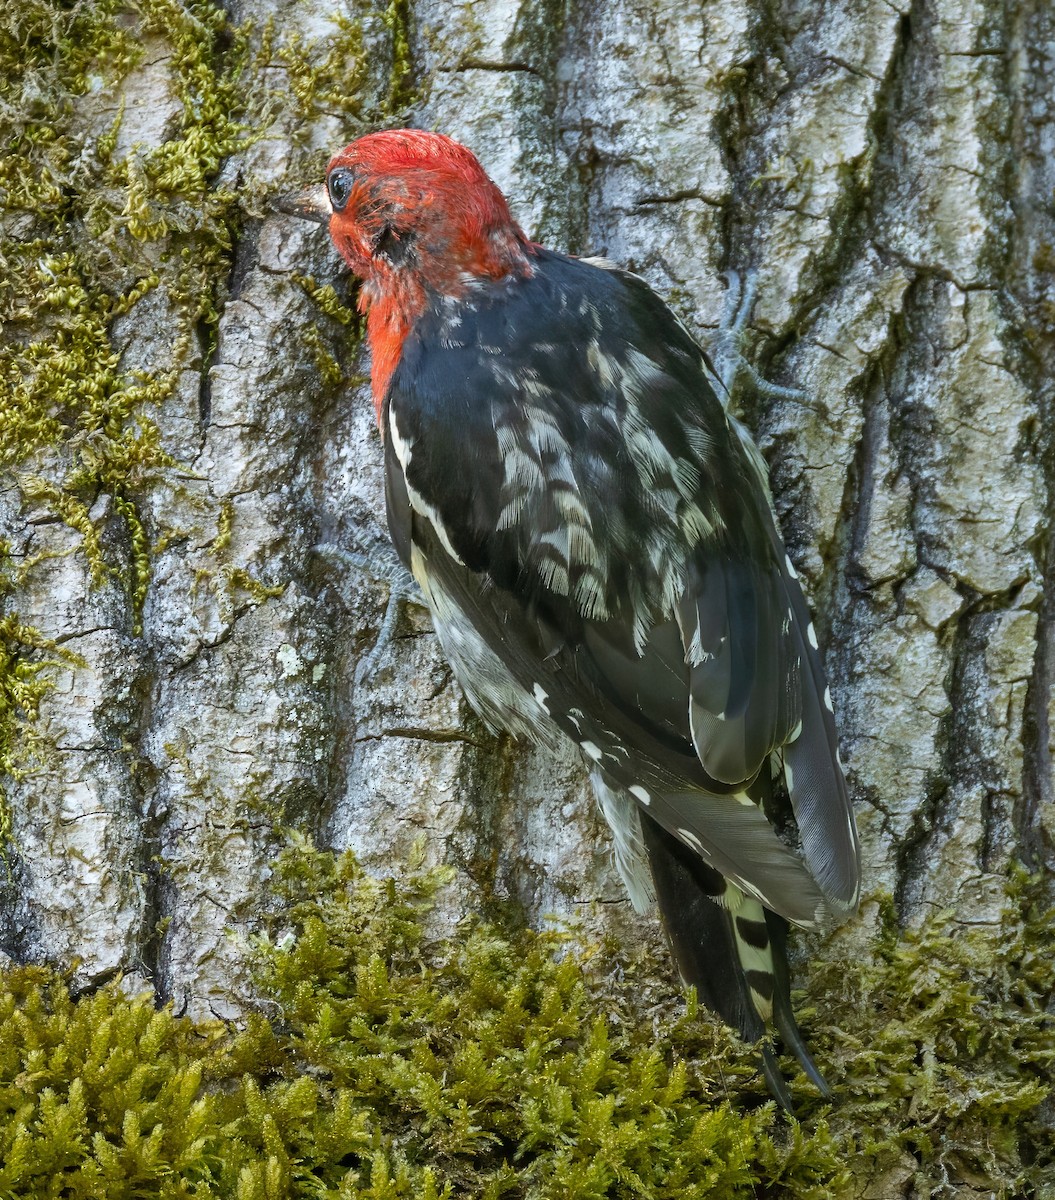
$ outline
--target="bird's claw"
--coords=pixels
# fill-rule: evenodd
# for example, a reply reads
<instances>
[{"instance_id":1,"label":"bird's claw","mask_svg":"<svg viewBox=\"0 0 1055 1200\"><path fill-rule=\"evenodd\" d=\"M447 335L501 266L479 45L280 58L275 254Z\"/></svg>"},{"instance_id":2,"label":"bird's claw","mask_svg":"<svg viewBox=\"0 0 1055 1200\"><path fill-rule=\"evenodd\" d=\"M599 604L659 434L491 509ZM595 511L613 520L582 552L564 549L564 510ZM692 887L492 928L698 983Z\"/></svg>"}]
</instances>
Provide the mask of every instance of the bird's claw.
<instances>
[{"instance_id":1,"label":"bird's claw","mask_svg":"<svg viewBox=\"0 0 1055 1200\"><path fill-rule=\"evenodd\" d=\"M425 608L427 604L419 586L411 574L400 561L391 545L383 544L366 553L349 551L332 544L321 544L314 547L315 553L335 564L352 569L386 586L389 594L385 612L373 648L359 660L365 673L374 673L393 638L401 603L406 602Z\"/></svg>"},{"instance_id":2,"label":"bird's claw","mask_svg":"<svg viewBox=\"0 0 1055 1200\"><path fill-rule=\"evenodd\" d=\"M763 378L745 357L743 351L744 334L753 309L757 291L758 271L751 267L743 273L730 269L724 275L728 285L721 321L712 352L715 371L727 398L733 398L741 376L746 376L752 386L761 394L768 397L806 402L810 396L803 390L775 384Z\"/></svg>"}]
</instances>

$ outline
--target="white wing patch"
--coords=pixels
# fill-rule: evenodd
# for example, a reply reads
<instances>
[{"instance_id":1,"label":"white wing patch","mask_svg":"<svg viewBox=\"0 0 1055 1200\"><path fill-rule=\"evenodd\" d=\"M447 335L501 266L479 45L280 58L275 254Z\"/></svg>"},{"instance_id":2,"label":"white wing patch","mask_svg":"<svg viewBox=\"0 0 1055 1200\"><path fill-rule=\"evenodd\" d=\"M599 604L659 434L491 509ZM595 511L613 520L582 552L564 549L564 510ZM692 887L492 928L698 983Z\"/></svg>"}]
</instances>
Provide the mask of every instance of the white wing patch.
<instances>
[{"instance_id":1,"label":"white wing patch","mask_svg":"<svg viewBox=\"0 0 1055 1200\"><path fill-rule=\"evenodd\" d=\"M403 473L408 499L412 509L425 518L432 524L441 543L452 559L460 565L465 565L455 550L439 512L431 505L412 486L408 477L409 466L412 458L413 443L401 435L396 418L394 408L389 408L389 432L391 443Z\"/></svg>"}]
</instances>

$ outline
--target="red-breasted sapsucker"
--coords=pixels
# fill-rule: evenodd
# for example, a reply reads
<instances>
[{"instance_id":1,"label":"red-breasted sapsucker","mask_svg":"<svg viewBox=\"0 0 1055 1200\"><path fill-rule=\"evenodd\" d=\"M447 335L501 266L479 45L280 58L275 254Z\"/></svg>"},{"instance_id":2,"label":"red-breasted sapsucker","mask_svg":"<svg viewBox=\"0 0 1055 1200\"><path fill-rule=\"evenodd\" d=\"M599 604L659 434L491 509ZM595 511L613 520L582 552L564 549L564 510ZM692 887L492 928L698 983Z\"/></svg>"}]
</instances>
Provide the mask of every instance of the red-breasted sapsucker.
<instances>
[{"instance_id":1,"label":"red-breasted sapsucker","mask_svg":"<svg viewBox=\"0 0 1055 1200\"><path fill-rule=\"evenodd\" d=\"M763 462L745 430L718 400L706 356L676 317L641 279L602 262L575 259L531 243L512 218L505 199L469 150L439 134L406 130L362 136L334 157L326 171L332 241L362 285L376 406L385 448L388 521L396 550L425 593L442 646L468 699L488 723L550 746L569 738L580 748L614 839L616 863L638 908L658 901L679 968L704 1001L753 1043L773 1024L819 1087L824 1088L791 1012L785 952L787 922L813 928L856 907L859 869L858 838L837 751L837 735L814 626L774 519ZM769 1087L787 1105L788 1093L767 1039L761 1049Z\"/></svg>"}]
</instances>

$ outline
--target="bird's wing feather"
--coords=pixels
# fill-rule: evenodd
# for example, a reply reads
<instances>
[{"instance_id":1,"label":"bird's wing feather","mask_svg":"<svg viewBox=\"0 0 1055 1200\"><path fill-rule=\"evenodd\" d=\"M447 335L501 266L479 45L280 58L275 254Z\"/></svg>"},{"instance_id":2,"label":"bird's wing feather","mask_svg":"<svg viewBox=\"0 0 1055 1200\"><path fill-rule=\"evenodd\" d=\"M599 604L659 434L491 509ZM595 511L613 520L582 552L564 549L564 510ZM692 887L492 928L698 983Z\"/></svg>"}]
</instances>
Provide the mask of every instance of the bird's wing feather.
<instances>
[{"instance_id":1,"label":"bird's wing feather","mask_svg":"<svg viewBox=\"0 0 1055 1200\"><path fill-rule=\"evenodd\" d=\"M856 881L856 848L842 774L833 762L834 730L820 714L820 660L800 630L805 604L788 571L768 503L766 485L707 381L700 350L641 281L549 255L533 277L443 329L424 326L409 338L389 396L390 441L398 442L412 509L418 497L419 542L428 574L529 695L539 687L555 720L616 780L661 798L652 811L671 832L685 831L714 857L713 865L792 920L808 921L821 897L810 875L840 904ZM796 760L809 777L810 796L789 788L807 866L774 833L762 808L745 796L782 746L794 781Z\"/></svg>"}]
</instances>

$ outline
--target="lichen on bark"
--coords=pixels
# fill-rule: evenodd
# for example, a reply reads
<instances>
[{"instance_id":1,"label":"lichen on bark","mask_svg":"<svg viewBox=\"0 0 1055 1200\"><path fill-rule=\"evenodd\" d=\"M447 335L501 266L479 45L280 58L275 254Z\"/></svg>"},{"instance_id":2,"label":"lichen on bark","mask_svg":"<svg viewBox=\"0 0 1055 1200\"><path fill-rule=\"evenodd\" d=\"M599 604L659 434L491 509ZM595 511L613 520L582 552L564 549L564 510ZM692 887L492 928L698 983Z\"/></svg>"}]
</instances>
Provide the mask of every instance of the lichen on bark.
<instances>
[{"instance_id":1,"label":"lichen on bark","mask_svg":"<svg viewBox=\"0 0 1055 1200\"><path fill-rule=\"evenodd\" d=\"M321 159L316 134L320 111L345 121L380 119L387 82L402 96L404 68L385 66L384 38L405 39L399 7L355 20L341 17L312 31L262 18L236 23L216 5L147 0L133 6L99 3L63 10L41 0L5 13L0 56L4 60L3 109L10 134L0 167L3 208L0 432L5 540L3 742L32 741L45 768L31 774L29 751L3 756L12 778L10 819L3 822L10 867L4 917L5 943L23 955L80 956L86 978L122 965L154 971L166 857L154 793L178 740L171 728L148 728L165 688L157 680L194 638L181 628L203 614L209 641L286 591L290 576L243 549L237 487L226 490L198 470L214 414L213 377L224 317L239 285L236 250L259 225L282 171ZM148 609L175 583L172 563L180 563L181 603L168 608L177 636L152 635ZM308 305L297 324L296 359L321 342ZM339 328L332 289L321 288L319 318ZM333 391L345 375L323 376L313 387ZM276 168L267 152L279 146L283 155Z\"/></svg>"}]
</instances>

